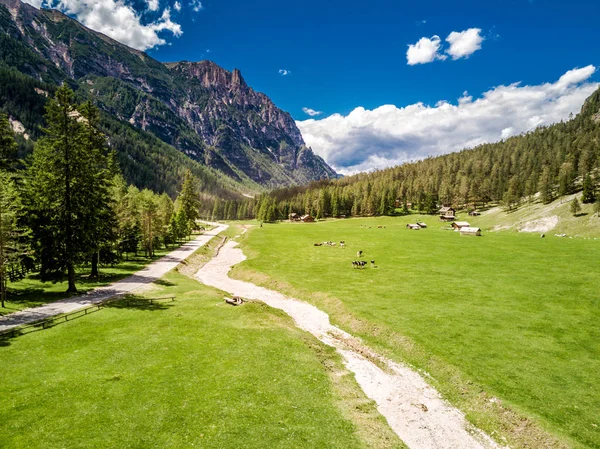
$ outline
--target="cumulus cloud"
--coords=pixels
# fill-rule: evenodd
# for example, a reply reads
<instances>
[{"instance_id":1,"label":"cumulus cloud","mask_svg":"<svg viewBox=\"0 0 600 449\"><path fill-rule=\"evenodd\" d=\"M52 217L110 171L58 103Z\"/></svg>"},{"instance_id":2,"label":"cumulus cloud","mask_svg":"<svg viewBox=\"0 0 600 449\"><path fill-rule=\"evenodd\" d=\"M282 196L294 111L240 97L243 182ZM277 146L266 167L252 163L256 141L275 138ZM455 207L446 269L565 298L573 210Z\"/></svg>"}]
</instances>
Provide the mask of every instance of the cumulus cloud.
<instances>
[{"instance_id":1,"label":"cumulus cloud","mask_svg":"<svg viewBox=\"0 0 600 449\"><path fill-rule=\"evenodd\" d=\"M178 1L176 1L173 6L173 7L177 12L181 11L182 5L181 7L181 3Z\"/></svg>"},{"instance_id":2,"label":"cumulus cloud","mask_svg":"<svg viewBox=\"0 0 600 449\"><path fill-rule=\"evenodd\" d=\"M369 111L359 106L346 116L335 114L319 120L311 119L296 122L307 144L339 172L346 174L380 168L472 147L483 143L496 141L560 121L579 111L585 99L598 88L600 84L588 81L597 68L591 65L568 71L555 82L529 86L516 83L494 87L475 99L465 91L455 105L444 100L433 106L418 103L399 108L393 105L385 105Z\"/></svg>"},{"instance_id":3,"label":"cumulus cloud","mask_svg":"<svg viewBox=\"0 0 600 449\"><path fill-rule=\"evenodd\" d=\"M466 58L481 48L481 44L485 38L480 34L482 30L478 28L472 28L467 30L459 32L452 31L445 40L451 45L446 51L454 60L462 58Z\"/></svg>"},{"instance_id":4,"label":"cumulus cloud","mask_svg":"<svg viewBox=\"0 0 600 449\"><path fill-rule=\"evenodd\" d=\"M430 38L423 37L415 44L410 44L406 54L407 60L407 64L410 65L423 64L432 62L437 59L446 59L446 56L440 54L439 51L441 43L439 36L435 35Z\"/></svg>"},{"instance_id":5,"label":"cumulus cloud","mask_svg":"<svg viewBox=\"0 0 600 449\"><path fill-rule=\"evenodd\" d=\"M303 112L312 117L317 116L322 114L322 111L318 111L310 108L304 107L302 108Z\"/></svg>"},{"instance_id":6,"label":"cumulus cloud","mask_svg":"<svg viewBox=\"0 0 600 449\"><path fill-rule=\"evenodd\" d=\"M142 20L142 14L121 0L61 0L57 2L42 0L26 0L38 8L42 6L55 8L75 18L88 28L104 34L126 45L139 50L145 50L167 43L160 35L165 31L178 38L182 33L181 26L171 20L169 8L164 9L161 15L154 20L149 22ZM154 12L159 10L159 0L147 0L148 11Z\"/></svg>"},{"instance_id":7,"label":"cumulus cloud","mask_svg":"<svg viewBox=\"0 0 600 449\"><path fill-rule=\"evenodd\" d=\"M291 74L291 71L284 69L279 69L278 73L282 76L286 76Z\"/></svg>"},{"instance_id":8,"label":"cumulus cloud","mask_svg":"<svg viewBox=\"0 0 600 449\"><path fill-rule=\"evenodd\" d=\"M459 32L454 31L449 34L445 40L450 46L443 53L442 48L441 39L436 34L430 38L423 37L415 44L409 44L406 56L408 65L413 65L430 63L436 60L443 60L447 59L446 53L454 60L468 57L473 53L481 48L481 44L485 38L481 34L482 30L478 28L472 28L467 30Z\"/></svg>"}]
</instances>

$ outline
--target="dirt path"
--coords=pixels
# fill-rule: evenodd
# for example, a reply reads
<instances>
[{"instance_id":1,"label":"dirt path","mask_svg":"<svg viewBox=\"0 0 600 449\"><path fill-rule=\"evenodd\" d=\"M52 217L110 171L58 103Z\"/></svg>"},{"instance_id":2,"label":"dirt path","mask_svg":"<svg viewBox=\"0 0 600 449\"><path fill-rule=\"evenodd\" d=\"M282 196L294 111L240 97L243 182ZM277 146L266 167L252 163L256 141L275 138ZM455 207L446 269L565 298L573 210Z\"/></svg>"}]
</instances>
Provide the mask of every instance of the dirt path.
<instances>
[{"instance_id":1,"label":"dirt path","mask_svg":"<svg viewBox=\"0 0 600 449\"><path fill-rule=\"evenodd\" d=\"M167 273L219 233L228 228L228 226L215 223L210 223L216 226L213 230L208 231L137 272L131 276L106 286L98 288L89 293L57 301L38 307L27 309L11 314L0 317L0 332L6 330L53 316L78 310L97 303L104 301L113 297L141 290Z\"/></svg>"},{"instance_id":2,"label":"dirt path","mask_svg":"<svg viewBox=\"0 0 600 449\"><path fill-rule=\"evenodd\" d=\"M200 269L196 276L201 282L232 294L262 301L270 306L284 311L293 318L299 327L309 332L326 344L335 347L343 357L345 365L354 373L357 381L367 396L376 402L380 413L386 418L391 427L410 449L496 449L501 447L488 436L468 423L462 413L442 399L439 393L425 382L419 374L407 367L390 361L371 352L356 338L330 324L328 315L311 305L250 283L229 278L228 273L233 265L245 260L245 256L234 241L228 241L218 255ZM365 358L356 348L369 355ZM378 366L387 366L385 371Z\"/></svg>"}]
</instances>

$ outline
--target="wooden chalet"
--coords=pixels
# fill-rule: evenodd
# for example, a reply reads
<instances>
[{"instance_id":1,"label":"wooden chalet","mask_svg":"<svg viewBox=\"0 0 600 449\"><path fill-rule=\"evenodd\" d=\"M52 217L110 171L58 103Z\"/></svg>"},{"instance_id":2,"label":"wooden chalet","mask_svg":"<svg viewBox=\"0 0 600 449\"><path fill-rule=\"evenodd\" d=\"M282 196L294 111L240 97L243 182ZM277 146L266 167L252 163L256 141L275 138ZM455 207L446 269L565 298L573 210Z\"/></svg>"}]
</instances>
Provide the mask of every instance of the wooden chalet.
<instances>
[{"instance_id":1,"label":"wooden chalet","mask_svg":"<svg viewBox=\"0 0 600 449\"><path fill-rule=\"evenodd\" d=\"M460 235L464 235L481 236L481 229L476 227L461 227L459 233L460 231Z\"/></svg>"},{"instance_id":2,"label":"wooden chalet","mask_svg":"<svg viewBox=\"0 0 600 449\"><path fill-rule=\"evenodd\" d=\"M314 222L316 220L311 215L307 214L305 215L304 215L299 219L303 222L306 223L310 222Z\"/></svg>"},{"instance_id":3,"label":"wooden chalet","mask_svg":"<svg viewBox=\"0 0 600 449\"><path fill-rule=\"evenodd\" d=\"M439 215L441 220L444 221L454 221L456 217L455 213L456 213L455 209L449 206L447 207L442 207L439 211Z\"/></svg>"},{"instance_id":4,"label":"wooden chalet","mask_svg":"<svg viewBox=\"0 0 600 449\"><path fill-rule=\"evenodd\" d=\"M288 217L290 221L299 221L301 217L300 216L299 214L295 213L290 213Z\"/></svg>"},{"instance_id":5,"label":"wooden chalet","mask_svg":"<svg viewBox=\"0 0 600 449\"><path fill-rule=\"evenodd\" d=\"M418 224L414 223L412 224L407 224L406 227L407 229L414 230L420 230L421 228Z\"/></svg>"},{"instance_id":6,"label":"wooden chalet","mask_svg":"<svg viewBox=\"0 0 600 449\"><path fill-rule=\"evenodd\" d=\"M454 228L455 231L458 231L466 227L470 227L470 225L468 222L460 221L456 221L451 224L452 228Z\"/></svg>"},{"instance_id":7,"label":"wooden chalet","mask_svg":"<svg viewBox=\"0 0 600 449\"><path fill-rule=\"evenodd\" d=\"M398 197L395 201L395 207L398 208L402 207L403 205L403 201L399 198ZM407 207L408 209L412 209L412 202L407 202Z\"/></svg>"},{"instance_id":8,"label":"wooden chalet","mask_svg":"<svg viewBox=\"0 0 600 449\"><path fill-rule=\"evenodd\" d=\"M469 216L479 216L481 213L480 212L476 210L473 210L469 212Z\"/></svg>"}]
</instances>

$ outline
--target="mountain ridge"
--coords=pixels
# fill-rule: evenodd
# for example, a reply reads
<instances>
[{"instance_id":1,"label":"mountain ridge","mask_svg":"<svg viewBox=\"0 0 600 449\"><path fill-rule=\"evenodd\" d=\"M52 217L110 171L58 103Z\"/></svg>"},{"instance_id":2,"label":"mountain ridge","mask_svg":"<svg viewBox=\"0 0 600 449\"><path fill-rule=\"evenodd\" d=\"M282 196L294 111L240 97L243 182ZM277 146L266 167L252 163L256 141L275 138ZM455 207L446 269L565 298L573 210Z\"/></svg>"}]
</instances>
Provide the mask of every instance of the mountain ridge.
<instances>
[{"instance_id":1,"label":"mountain ridge","mask_svg":"<svg viewBox=\"0 0 600 449\"><path fill-rule=\"evenodd\" d=\"M66 79L77 89L95 100L101 109L121 121L152 134L201 164L217 170L239 183L270 188L298 184L338 176L335 172L305 144L301 134L290 114L280 109L263 93L254 91L246 82L238 69L229 71L210 61L159 62L143 52L131 48L88 28L59 11L35 8L18 0L0 0L0 30L4 35L0 40L0 61L40 81L57 85Z\"/></svg>"}]
</instances>

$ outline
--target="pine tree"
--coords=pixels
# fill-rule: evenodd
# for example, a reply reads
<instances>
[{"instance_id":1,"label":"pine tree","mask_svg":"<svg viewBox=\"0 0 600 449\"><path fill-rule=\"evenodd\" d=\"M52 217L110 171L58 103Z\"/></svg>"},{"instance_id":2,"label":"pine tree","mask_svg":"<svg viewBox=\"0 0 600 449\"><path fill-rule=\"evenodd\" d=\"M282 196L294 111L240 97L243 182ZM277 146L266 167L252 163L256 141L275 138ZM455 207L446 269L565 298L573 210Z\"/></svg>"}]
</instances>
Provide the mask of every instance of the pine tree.
<instances>
[{"instance_id":1,"label":"pine tree","mask_svg":"<svg viewBox=\"0 0 600 449\"><path fill-rule=\"evenodd\" d=\"M594 203L596 199L594 183L589 173L585 177L583 183L582 203Z\"/></svg>"},{"instance_id":2,"label":"pine tree","mask_svg":"<svg viewBox=\"0 0 600 449\"><path fill-rule=\"evenodd\" d=\"M570 206L570 210L573 215L573 216L577 216L581 211L582 209L580 204L577 198L575 197L572 201Z\"/></svg>"},{"instance_id":3,"label":"pine tree","mask_svg":"<svg viewBox=\"0 0 600 449\"><path fill-rule=\"evenodd\" d=\"M84 225L87 230L86 234L91 250L91 277L99 277L98 266L100 262L107 263L115 263L118 259L118 253L116 245L118 238L118 226L114 196L114 187L115 175L118 170L114 161L114 153L108 150L105 136L99 130L100 114L98 108L88 101L79 110L81 117L81 138L82 152L86 159L88 173L86 175L87 181L77 194L92 204L93 208L87 216L88 222Z\"/></svg>"},{"instance_id":4,"label":"pine tree","mask_svg":"<svg viewBox=\"0 0 600 449\"><path fill-rule=\"evenodd\" d=\"M187 170L185 174L181 192L179 197L181 210L183 210L190 226L195 229L196 220L200 218L199 210L201 205L197 183L197 181L193 176L191 171ZM218 218L224 218L223 216Z\"/></svg>"},{"instance_id":5,"label":"pine tree","mask_svg":"<svg viewBox=\"0 0 600 449\"><path fill-rule=\"evenodd\" d=\"M22 207L19 195L15 186L14 180L10 174L4 171L0 171L0 297L1 305L4 309L7 291L8 269L20 265L23 257L28 253L28 249L27 240L28 234L26 230L19 226L19 216L22 212ZM23 270L12 270L20 273L23 274Z\"/></svg>"},{"instance_id":6,"label":"pine tree","mask_svg":"<svg viewBox=\"0 0 600 449\"><path fill-rule=\"evenodd\" d=\"M140 192L140 211L142 219L142 231L144 246L147 256L151 258L154 254L156 236L159 232L160 228L160 223L158 219L158 203L156 195L148 189L145 189Z\"/></svg>"},{"instance_id":7,"label":"pine tree","mask_svg":"<svg viewBox=\"0 0 600 449\"><path fill-rule=\"evenodd\" d=\"M14 139L14 134L6 115L0 113L0 169L4 170L11 169L14 165L16 159L18 147Z\"/></svg>"},{"instance_id":8,"label":"pine tree","mask_svg":"<svg viewBox=\"0 0 600 449\"><path fill-rule=\"evenodd\" d=\"M43 281L59 281L66 275L68 282L68 293L77 292L75 281L75 266L83 262L98 249L99 243L104 240L105 221L110 214L111 205L107 204L112 176L110 159L105 150L104 138L97 131L97 111L89 105L84 106L81 114L76 108L73 92L65 85L56 91L56 97L48 102L45 117L47 126L44 130L44 136L38 140L31 160L27 177L27 208L41 264L40 274Z\"/></svg>"}]
</instances>

